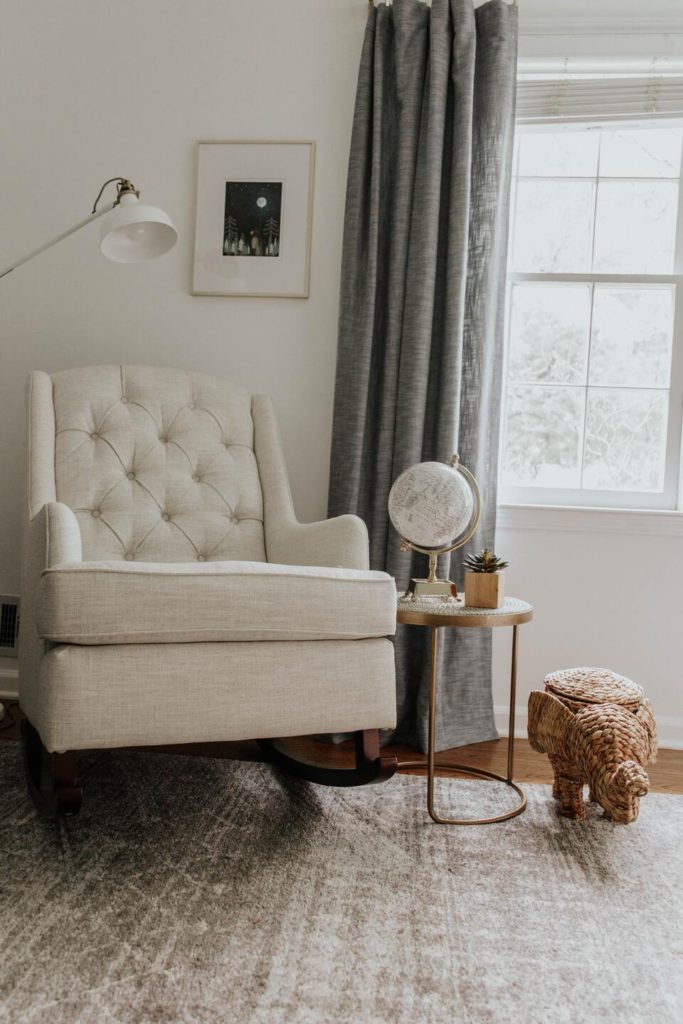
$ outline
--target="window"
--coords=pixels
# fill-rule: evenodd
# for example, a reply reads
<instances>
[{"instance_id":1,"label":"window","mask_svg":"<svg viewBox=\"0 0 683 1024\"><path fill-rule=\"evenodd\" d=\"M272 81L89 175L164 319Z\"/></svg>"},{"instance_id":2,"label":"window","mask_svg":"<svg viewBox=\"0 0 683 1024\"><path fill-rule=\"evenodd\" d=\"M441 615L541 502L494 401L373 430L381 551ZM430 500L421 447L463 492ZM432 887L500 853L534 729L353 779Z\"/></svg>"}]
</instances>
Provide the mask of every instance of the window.
<instances>
[{"instance_id":1,"label":"window","mask_svg":"<svg viewBox=\"0 0 683 1024\"><path fill-rule=\"evenodd\" d=\"M614 123L601 126L519 128L513 172L506 328L505 400L502 421L499 500L512 503L652 508L678 508L683 370L683 294L676 307L683 269L683 231L681 173L683 126L663 119L650 125Z\"/></svg>"}]
</instances>

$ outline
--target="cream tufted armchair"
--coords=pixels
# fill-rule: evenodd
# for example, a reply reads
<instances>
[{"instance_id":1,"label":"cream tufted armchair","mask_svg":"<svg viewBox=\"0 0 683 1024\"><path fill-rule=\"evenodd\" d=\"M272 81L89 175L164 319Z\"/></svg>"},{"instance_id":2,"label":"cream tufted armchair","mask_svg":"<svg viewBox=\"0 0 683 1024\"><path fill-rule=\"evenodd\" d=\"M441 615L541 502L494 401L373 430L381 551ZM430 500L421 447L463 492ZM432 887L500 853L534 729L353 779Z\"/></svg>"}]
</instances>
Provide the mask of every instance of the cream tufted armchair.
<instances>
[{"instance_id":1,"label":"cream tufted armchair","mask_svg":"<svg viewBox=\"0 0 683 1024\"><path fill-rule=\"evenodd\" d=\"M20 702L25 715L24 746L28 783L37 806L46 814L77 809L81 799L75 752L89 748L203 744L260 738L273 759L316 781L345 785L376 780L391 773L394 764L379 756L377 730L395 725L394 651L387 638L395 629L395 586L389 575L368 570L367 532L355 515L306 525L296 521L271 402L217 378L183 371L140 366L104 366L30 375L28 394L28 511L22 594L22 630L20 646ZM358 737L356 770L317 769L288 758L272 738L330 732L355 732Z\"/></svg>"}]
</instances>

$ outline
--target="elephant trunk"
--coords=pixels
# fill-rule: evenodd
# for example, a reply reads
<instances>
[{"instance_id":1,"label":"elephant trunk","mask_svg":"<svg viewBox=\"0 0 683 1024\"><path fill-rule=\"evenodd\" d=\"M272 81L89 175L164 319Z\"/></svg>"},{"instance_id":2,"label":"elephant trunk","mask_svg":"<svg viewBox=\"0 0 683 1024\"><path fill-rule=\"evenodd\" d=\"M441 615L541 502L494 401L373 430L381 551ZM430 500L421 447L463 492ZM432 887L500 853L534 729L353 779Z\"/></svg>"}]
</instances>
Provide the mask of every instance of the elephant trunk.
<instances>
[{"instance_id":1,"label":"elephant trunk","mask_svg":"<svg viewBox=\"0 0 683 1024\"><path fill-rule=\"evenodd\" d=\"M648 776L641 764L634 760L629 760L622 761L610 775L602 779L602 786L597 787L602 790L600 801L611 819L618 823L627 824L633 822L637 818L639 811L639 798L648 794L650 786Z\"/></svg>"},{"instance_id":2,"label":"elephant trunk","mask_svg":"<svg viewBox=\"0 0 683 1024\"><path fill-rule=\"evenodd\" d=\"M628 760L621 763L614 774L614 785L623 786L633 797L644 797L649 791L650 787L649 778L643 767L636 761L632 760Z\"/></svg>"}]
</instances>

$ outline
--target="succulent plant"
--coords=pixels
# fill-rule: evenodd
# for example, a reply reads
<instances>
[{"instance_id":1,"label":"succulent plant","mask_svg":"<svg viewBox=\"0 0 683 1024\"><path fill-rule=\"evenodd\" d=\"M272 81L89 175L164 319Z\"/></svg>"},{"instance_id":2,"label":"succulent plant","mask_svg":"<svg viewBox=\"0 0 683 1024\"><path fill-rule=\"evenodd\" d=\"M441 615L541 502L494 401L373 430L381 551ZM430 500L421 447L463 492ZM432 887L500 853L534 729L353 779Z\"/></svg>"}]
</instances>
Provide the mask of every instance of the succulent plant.
<instances>
[{"instance_id":1,"label":"succulent plant","mask_svg":"<svg viewBox=\"0 0 683 1024\"><path fill-rule=\"evenodd\" d=\"M479 573L494 573L505 569L509 563L498 558L494 552L490 548L485 548L480 553L469 555L463 562L466 569L472 572Z\"/></svg>"}]
</instances>

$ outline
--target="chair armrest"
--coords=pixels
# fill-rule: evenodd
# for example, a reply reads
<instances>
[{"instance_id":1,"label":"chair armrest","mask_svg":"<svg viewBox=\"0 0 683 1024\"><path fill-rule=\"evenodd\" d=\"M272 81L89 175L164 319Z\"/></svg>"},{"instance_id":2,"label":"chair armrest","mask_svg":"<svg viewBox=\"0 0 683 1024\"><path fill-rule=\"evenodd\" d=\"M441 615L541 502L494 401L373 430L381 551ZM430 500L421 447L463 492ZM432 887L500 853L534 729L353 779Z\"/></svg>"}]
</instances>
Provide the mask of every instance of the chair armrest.
<instances>
[{"instance_id":1,"label":"chair armrest","mask_svg":"<svg viewBox=\"0 0 683 1024\"><path fill-rule=\"evenodd\" d=\"M355 515L343 515L333 519L305 524L299 523L296 518L286 470L280 437L271 400L264 396L254 396L252 400L252 412L255 434L255 450L262 486L264 505L264 528L267 559L271 563L295 565L312 565L367 570L369 566L369 545L367 529L363 521Z\"/></svg>"},{"instance_id":2,"label":"chair armrest","mask_svg":"<svg viewBox=\"0 0 683 1024\"><path fill-rule=\"evenodd\" d=\"M30 721L40 722L40 703L39 676L40 666L46 647L45 642L38 636L36 623L40 600L42 576L46 570L60 564L69 564L82 561L82 549L80 529L76 517L71 509L63 503L49 501L45 503L28 523L24 538L24 553L22 567L21 606L21 631L19 647L19 690L21 706Z\"/></svg>"},{"instance_id":3,"label":"chair armrest","mask_svg":"<svg viewBox=\"0 0 683 1024\"><path fill-rule=\"evenodd\" d=\"M369 569L369 554L368 533L365 524L358 516L348 514L327 520L305 524L290 520L283 520L272 526L268 538L268 561L280 564L324 566L365 570Z\"/></svg>"},{"instance_id":4,"label":"chair armrest","mask_svg":"<svg viewBox=\"0 0 683 1024\"><path fill-rule=\"evenodd\" d=\"M80 530L77 519L71 508L60 502L49 502L44 505L32 524L36 526L38 534L43 533L44 541L44 549L43 570L61 564L70 564L82 561L82 546Z\"/></svg>"}]
</instances>

